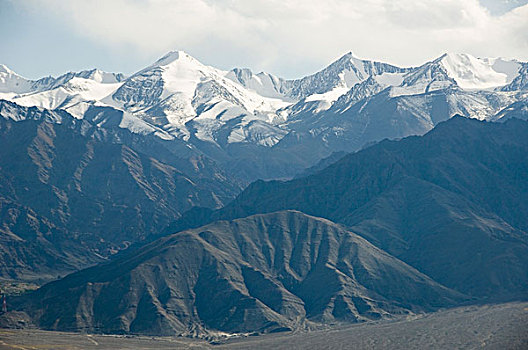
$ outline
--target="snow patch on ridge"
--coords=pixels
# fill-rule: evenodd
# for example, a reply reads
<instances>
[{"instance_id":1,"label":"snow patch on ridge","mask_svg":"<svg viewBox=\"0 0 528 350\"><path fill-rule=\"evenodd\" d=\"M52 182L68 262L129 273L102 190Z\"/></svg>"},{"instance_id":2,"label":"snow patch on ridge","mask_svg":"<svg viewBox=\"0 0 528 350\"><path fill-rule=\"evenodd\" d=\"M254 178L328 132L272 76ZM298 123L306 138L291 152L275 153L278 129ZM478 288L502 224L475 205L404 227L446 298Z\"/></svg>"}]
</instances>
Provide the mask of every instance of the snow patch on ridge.
<instances>
[{"instance_id":1,"label":"snow patch on ridge","mask_svg":"<svg viewBox=\"0 0 528 350\"><path fill-rule=\"evenodd\" d=\"M449 76L455 80L458 86L464 89L488 89L506 85L514 79L520 69L520 65L516 62L497 59L480 59L467 54L445 54L440 62L447 72Z\"/></svg>"},{"instance_id":2,"label":"snow patch on ridge","mask_svg":"<svg viewBox=\"0 0 528 350\"><path fill-rule=\"evenodd\" d=\"M374 77L377 83L383 86L398 86L402 84L404 74L402 73L383 73L383 74L375 76Z\"/></svg>"},{"instance_id":3,"label":"snow patch on ridge","mask_svg":"<svg viewBox=\"0 0 528 350\"><path fill-rule=\"evenodd\" d=\"M349 89L348 87L337 87L325 93L319 94L315 94L308 96L305 100L306 102L315 101L321 101L332 102L336 101L339 97L346 93Z\"/></svg>"}]
</instances>

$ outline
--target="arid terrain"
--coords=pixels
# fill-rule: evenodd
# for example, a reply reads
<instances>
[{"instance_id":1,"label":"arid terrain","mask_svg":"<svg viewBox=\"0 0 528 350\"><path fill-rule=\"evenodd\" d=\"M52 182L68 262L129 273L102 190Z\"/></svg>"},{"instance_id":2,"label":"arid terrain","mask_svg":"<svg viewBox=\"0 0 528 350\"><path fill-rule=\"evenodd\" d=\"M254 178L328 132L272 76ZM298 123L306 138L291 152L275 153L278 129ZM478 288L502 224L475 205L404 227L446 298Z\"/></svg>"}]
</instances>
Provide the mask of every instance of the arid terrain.
<instances>
[{"instance_id":1,"label":"arid terrain","mask_svg":"<svg viewBox=\"0 0 528 350\"><path fill-rule=\"evenodd\" d=\"M219 340L213 343L187 338L132 336L115 336L54 332L26 329L22 330L6 329L0 330L0 349L170 349L338 349L508 349L528 349L528 302L491 305L461 307L394 321L372 322L349 326L337 327L305 333L290 333L270 334L262 336L252 336Z\"/></svg>"}]
</instances>

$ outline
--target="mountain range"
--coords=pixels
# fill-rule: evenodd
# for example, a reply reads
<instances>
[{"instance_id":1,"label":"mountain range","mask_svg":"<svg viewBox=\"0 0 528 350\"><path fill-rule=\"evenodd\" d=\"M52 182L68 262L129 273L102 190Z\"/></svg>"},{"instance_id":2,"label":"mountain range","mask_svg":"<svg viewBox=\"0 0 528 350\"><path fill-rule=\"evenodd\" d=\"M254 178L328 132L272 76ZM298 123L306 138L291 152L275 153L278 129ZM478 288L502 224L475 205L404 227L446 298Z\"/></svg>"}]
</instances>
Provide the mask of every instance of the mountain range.
<instances>
[{"instance_id":1,"label":"mountain range","mask_svg":"<svg viewBox=\"0 0 528 350\"><path fill-rule=\"evenodd\" d=\"M11 229L22 221L32 229L38 247L58 259L57 271L66 272L110 256L113 252L161 231L191 207L219 208L235 197L246 186L257 179L281 179L295 177L320 161L357 150L386 138L392 139L423 134L456 113L481 120L503 121L513 117L526 119L527 63L504 59L481 59L465 54L446 54L418 67L404 68L384 63L359 59L350 52L316 74L294 80L286 80L267 73L254 73L248 69L221 70L205 65L183 51L173 51L131 76L94 69L35 80L25 79L5 66L0 66L0 101L3 155L0 161L2 172L2 225L7 247L24 240ZM71 233L89 256L77 261L56 251L61 246L41 237L51 229ZM1 275L19 278L39 265L8 251L23 250L26 257L36 256L25 247L5 250ZM130 179L127 190L145 199L149 209L137 203L138 197L123 198L123 183L108 181L108 173L123 181ZM29 222L28 215L45 223L37 227ZM140 212L155 216L152 221L137 216ZM51 278L54 271L43 274Z\"/></svg>"},{"instance_id":2,"label":"mountain range","mask_svg":"<svg viewBox=\"0 0 528 350\"><path fill-rule=\"evenodd\" d=\"M186 144L175 140L168 144L154 136L134 134L117 126L122 114L103 111L104 116L94 113L80 120L61 110L50 111L31 107L22 107L7 101L0 101L0 154L0 219L1 225L0 276L18 280L51 279L101 261L132 244L160 231L164 227L194 206L218 207L226 203L242 189L242 184L229 176L210 159L188 148ZM98 123L106 126L99 128Z\"/></svg>"},{"instance_id":3,"label":"mountain range","mask_svg":"<svg viewBox=\"0 0 528 350\"><path fill-rule=\"evenodd\" d=\"M328 323L357 322L411 315L467 303L501 302L528 298L528 131L528 63L507 59L476 58L466 54L446 54L415 68L359 59L350 52L314 75L292 80L238 68L226 71L207 66L182 51L173 51L131 76L94 69L28 81L2 65L0 75L0 280L30 281L45 285L15 301L15 307L27 313L36 325L45 329L116 333L202 335L216 332L243 333L312 329Z\"/></svg>"}]
</instances>

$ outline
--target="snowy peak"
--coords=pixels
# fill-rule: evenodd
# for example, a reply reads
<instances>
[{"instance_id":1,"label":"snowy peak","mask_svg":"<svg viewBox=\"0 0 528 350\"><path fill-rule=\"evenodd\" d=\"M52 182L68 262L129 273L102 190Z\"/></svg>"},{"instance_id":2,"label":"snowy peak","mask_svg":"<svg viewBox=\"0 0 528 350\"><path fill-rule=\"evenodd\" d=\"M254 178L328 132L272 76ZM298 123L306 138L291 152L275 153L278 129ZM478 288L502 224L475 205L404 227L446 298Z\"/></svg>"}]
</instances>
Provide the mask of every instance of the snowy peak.
<instances>
[{"instance_id":1,"label":"snowy peak","mask_svg":"<svg viewBox=\"0 0 528 350\"><path fill-rule=\"evenodd\" d=\"M512 82L518 74L521 66L518 62L501 59L480 59L468 54L458 54L448 53L441 56L437 61L446 71L449 77L455 80L459 87L465 89L487 89L494 88L506 85Z\"/></svg>"},{"instance_id":2,"label":"snowy peak","mask_svg":"<svg viewBox=\"0 0 528 350\"><path fill-rule=\"evenodd\" d=\"M176 94L181 95L177 102L164 101L170 104L177 114L187 114L191 113L190 100L194 94L195 89L202 79L210 73L215 73L215 69L204 65L194 58L183 51L171 51L152 64L136 73L124 81L123 85L113 94L111 99L107 99L103 101L115 107L122 108L131 112L137 112L156 105Z\"/></svg>"},{"instance_id":3,"label":"snowy peak","mask_svg":"<svg viewBox=\"0 0 528 350\"><path fill-rule=\"evenodd\" d=\"M199 71L202 66L200 63L182 51L171 51L152 64L136 73L126 80L122 86L112 95L112 99L117 103L117 107L123 108L132 112L153 106L159 103L164 99L176 92L184 93L188 95L193 93L195 88L201 77ZM109 104L113 102L108 100Z\"/></svg>"},{"instance_id":4,"label":"snowy peak","mask_svg":"<svg viewBox=\"0 0 528 350\"><path fill-rule=\"evenodd\" d=\"M14 72L5 65L4 64L0 64L0 73L13 74L17 74Z\"/></svg>"},{"instance_id":5,"label":"snowy peak","mask_svg":"<svg viewBox=\"0 0 528 350\"><path fill-rule=\"evenodd\" d=\"M178 51L171 51L156 61L153 65L154 66L167 66L172 64L176 62L181 62L192 63L203 66L202 65L199 61L185 52L180 50L176 50Z\"/></svg>"},{"instance_id":6,"label":"snowy peak","mask_svg":"<svg viewBox=\"0 0 528 350\"><path fill-rule=\"evenodd\" d=\"M339 73L346 86L350 88L360 82L364 81L370 77L380 75L386 73L402 73L406 71L406 68L401 68L388 64L380 62L361 59L351 52L349 52L343 56L327 68Z\"/></svg>"},{"instance_id":7,"label":"snowy peak","mask_svg":"<svg viewBox=\"0 0 528 350\"><path fill-rule=\"evenodd\" d=\"M155 112L165 116L169 113L179 115L178 120L185 119L194 114L191 102L199 83L206 79L213 79L224 74L220 71L204 65L194 58L183 51L171 51L146 68L139 71L126 80L122 86L113 94L112 99L117 103L116 107L123 108L131 112L143 111L163 103L163 108L157 108ZM104 101L112 104L111 101Z\"/></svg>"},{"instance_id":8,"label":"snowy peak","mask_svg":"<svg viewBox=\"0 0 528 350\"><path fill-rule=\"evenodd\" d=\"M120 73L110 73L102 71L98 69L86 70L78 72L68 72L56 78L51 76L46 77L36 80L30 80L22 77L4 65L0 63L0 93L11 94L13 98L24 97L21 95L35 94L63 87L75 79L80 79L89 80L97 84L115 84L123 81L126 77ZM5 98L6 96L0 96Z\"/></svg>"},{"instance_id":9,"label":"snowy peak","mask_svg":"<svg viewBox=\"0 0 528 350\"><path fill-rule=\"evenodd\" d=\"M72 105L82 102L91 101L97 101L109 95L121 85L120 81L126 79L123 74L108 73L97 69L66 73L56 78L51 76L35 80L28 80L19 76L4 66L3 70L10 73L0 72L0 98L9 100L23 106L35 106L48 109L67 108Z\"/></svg>"},{"instance_id":10,"label":"snowy peak","mask_svg":"<svg viewBox=\"0 0 528 350\"><path fill-rule=\"evenodd\" d=\"M77 72L68 72L56 78L50 76L50 77L43 78L38 80L33 83L33 91L41 91L53 89L61 87L75 79L79 79L90 80L90 83L107 84L113 84L120 83L127 78L121 73L111 73L96 69L92 69L90 70L85 70Z\"/></svg>"},{"instance_id":11,"label":"snowy peak","mask_svg":"<svg viewBox=\"0 0 528 350\"><path fill-rule=\"evenodd\" d=\"M0 64L0 93L14 95L27 92L31 90L31 81L24 78L19 75L7 67L6 65ZM0 98L9 96L0 96Z\"/></svg>"},{"instance_id":12,"label":"snowy peak","mask_svg":"<svg viewBox=\"0 0 528 350\"><path fill-rule=\"evenodd\" d=\"M479 90L491 90L503 87L513 82L518 77L522 67L522 64L514 60L508 60L500 58L477 58L471 55L467 54L446 53L432 61L428 62L421 66L411 70L404 76L402 84L392 89L392 95L409 95L425 93L438 90L451 89L461 89L470 91Z\"/></svg>"},{"instance_id":13,"label":"snowy peak","mask_svg":"<svg viewBox=\"0 0 528 350\"><path fill-rule=\"evenodd\" d=\"M278 95L269 97L260 93L258 83L252 89L241 83L235 73L223 71L203 64L183 51L171 51L151 65L130 77L111 97L103 100L103 102L124 110L138 117L185 139L189 138L195 132L198 139L216 142L214 134L228 123L234 130L247 126L253 121L268 123L276 118L276 111L287 104ZM243 142L249 135L246 130L235 136L228 133L227 142ZM267 145L278 142L276 135L266 136L258 138ZM274 132L282 137L284 132L275 130ZM262 83L261 77L254 77ZM261 90L269 86L260 86ZM246 72L249 77L253 74Z\"/></svg>"},{"instance_id":14,"label":"snowy peak","mask_svg":"<svg viewBox=\"0 0 528 350\"><path fill-rule=\"evenodd\" d=\"M327 108L335 101L356 85L361 83L372 77L376 77L377 81L382 85L397 83L401 82L401 76L409 70L388 64L379 62L360 59L351 52L349 52L318 73L301 79L287 82L290 86L289 96L304 99L309 102L320 101L323 105L316 109L320 111Z\"/></svg>"}]
</instances>

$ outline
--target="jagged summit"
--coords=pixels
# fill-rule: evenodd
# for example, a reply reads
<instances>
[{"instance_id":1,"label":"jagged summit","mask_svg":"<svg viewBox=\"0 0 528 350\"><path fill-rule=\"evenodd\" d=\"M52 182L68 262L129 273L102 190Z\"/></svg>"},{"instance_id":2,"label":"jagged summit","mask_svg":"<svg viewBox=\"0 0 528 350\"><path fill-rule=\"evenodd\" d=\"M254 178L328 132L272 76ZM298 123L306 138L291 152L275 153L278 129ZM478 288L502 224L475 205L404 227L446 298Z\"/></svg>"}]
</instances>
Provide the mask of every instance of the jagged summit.
<instances>
[{"instance_id":1,"label":"jagged summit","mask_svg":"<svg viewBox=\"0 0 528 350\"><path fill-rule=\"evenodd\" d=\"M348 51L348 52L341 56L338 60L338 61L342 60L349 59L363 60L355 54L354 53L353 51Z\"/></svg>"},{"instance_id":2,"label":"jagged summit","mask_svg":"<svg viewBox=\"0 0 528 350\"><path fill-rule=\"evenodd\" d=\"M397 73L402 74L407 72L408 68L401 68L385 63L360 59L351 52L349 52L319 72L301 79L292 81L291 83L292 87L290 94L292 97L303 98L309 97L309 101L321 100L327 103L331 103L344 94L354 86L366 80L372 76L379 76L386 73L393 74Z\"/></svg>"}]
</instances>

